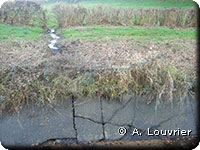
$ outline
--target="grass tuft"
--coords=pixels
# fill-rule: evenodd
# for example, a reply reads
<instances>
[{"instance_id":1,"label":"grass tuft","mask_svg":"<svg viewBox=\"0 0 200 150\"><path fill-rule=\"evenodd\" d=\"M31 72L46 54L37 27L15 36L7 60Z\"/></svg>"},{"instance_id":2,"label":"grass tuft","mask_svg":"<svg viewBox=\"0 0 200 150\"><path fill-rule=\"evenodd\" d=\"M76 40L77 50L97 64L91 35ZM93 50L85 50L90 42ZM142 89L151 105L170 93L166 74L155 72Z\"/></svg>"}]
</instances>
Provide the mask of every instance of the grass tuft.
<instances>
[{"instance_id":1,"label":"grass tuft","mask_svg":"<svg viewBox=\"0 0 200 150\"><path fill-rule=\"evenodd\" d=\"M10 40L14 41L23 40L36 40L40 39L41 36L44 35L44 31L41 28L37 27L14 27L10 25L0 24L0 39L5 41Z\"/></svg>"},{"instance_id":2,"label":"grass tuft","mask_svg":"<svg viewBox=\"0 0 200 150\"><path fill-rule=\"evenodd\" d=\"M58 32L64 36L66 40L75 40L79 39L90 40L95 40L107 38L106 39L126 38L131 38L145 40L143 39L149 40L153 39L157 41L161 40L181 38L188 39L196 39L196 30L193 29L183 30L172 29L159 27L146 28L134 27L112 27L92 26L89 26L85 27L79 27L64 29L63 29Z\"/></svg>"}]
</instances>

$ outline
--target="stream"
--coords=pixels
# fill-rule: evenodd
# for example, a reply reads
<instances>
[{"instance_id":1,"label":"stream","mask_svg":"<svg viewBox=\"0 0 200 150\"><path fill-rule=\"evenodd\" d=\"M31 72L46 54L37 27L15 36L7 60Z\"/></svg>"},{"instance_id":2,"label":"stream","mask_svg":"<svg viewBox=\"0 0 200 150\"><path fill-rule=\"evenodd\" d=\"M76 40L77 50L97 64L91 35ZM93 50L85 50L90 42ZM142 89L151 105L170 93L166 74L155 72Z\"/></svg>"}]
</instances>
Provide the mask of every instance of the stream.
<instances>
[{"instance_id":1,"label":"stream","mask_svg":"<svg viewBox=\"0 0 200 150\"><path fill-rule=\"evenodd\" d=\"M51 42L48 46L52 52L59 52L59 48L55 46L55 45L60 38L60 37L55 34L55 30L53 29L49 29L49 34L52 38Z\"/></svg>"}]
</instances>

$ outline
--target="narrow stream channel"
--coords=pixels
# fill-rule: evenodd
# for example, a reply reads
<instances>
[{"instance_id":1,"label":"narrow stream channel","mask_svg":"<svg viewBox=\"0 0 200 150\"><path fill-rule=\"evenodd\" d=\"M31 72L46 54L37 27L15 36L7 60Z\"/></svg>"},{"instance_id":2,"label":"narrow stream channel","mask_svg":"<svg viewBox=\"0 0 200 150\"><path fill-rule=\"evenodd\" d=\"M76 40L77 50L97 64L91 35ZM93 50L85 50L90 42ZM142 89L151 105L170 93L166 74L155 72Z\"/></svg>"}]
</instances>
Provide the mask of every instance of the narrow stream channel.
<instances>
[{"instance_id":1,"label":"narrow stream channel","mask_svg":"<svg viewBox=\"0 0 200 150\"><path fill-rule=\"evenodd\" d=\"M55 45L60 38L60 37L55 34L55 30L53 29L49 29L49 34L52 38L51 42L48 46L52 52L59 52L59 48L55 46Z\"/></svg>"}]
</instances>

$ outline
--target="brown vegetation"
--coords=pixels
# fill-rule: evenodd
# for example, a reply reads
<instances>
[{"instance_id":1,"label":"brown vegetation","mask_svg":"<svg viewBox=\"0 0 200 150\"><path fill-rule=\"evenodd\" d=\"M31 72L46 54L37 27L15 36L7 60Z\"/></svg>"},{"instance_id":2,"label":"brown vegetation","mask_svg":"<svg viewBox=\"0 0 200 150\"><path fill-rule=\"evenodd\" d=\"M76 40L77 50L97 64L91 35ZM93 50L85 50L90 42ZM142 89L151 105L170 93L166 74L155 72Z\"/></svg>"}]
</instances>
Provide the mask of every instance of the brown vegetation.
<instances>
[{"instance_id":1,"label":"brown vegetation","mask_svg":"<svg viewBox=\"0 0 200 150\"><path fill-rule=\"evenodd\" d=\"M135 93L146 97L148 103L155 99L158 105L160 101L168 101L172 103L174 98L178 98L181 103L187 95L193 93L197 87L196 82L195 41L180 41L176 43L169 41L164 42L163 45L152 42L144 44L133 40L129 41L125 40L114 41L110 42L105 40L97 44L92 42L84 43L80 41L63 41L62 54L58 53L54 54L48 48L45 40L41 42L24 42L20 43L12 42L0 42L0 91L1 95L0 100L0 108L7 108L11 111L19 111L25 105L32 102L41 106L46 105L51 106L58 103L59 99L65 99L70 96L83 97L95 97L102 96L111 99L118 98L122 99L127 93ZM113 51L116 50L115 58L106 56L111 51L111 47ZM129 62L123 62L123 58L127 58L131 55L134 56L129 58ZM184 43L182 48L178 49L176 45L180 43ZM110 68L110 64L117 64L116 67ZM99 64L98 68L89 64ZM100 51L94 53L90 52L95 49ZM171 47L169 51L165 49ZM144 53L147 55L139 55ZM190 50L185 52L185 49ZM120 66L120 64L127 67Z\"/></svg>"},{"instance_id":2,"label":"brown vegetation","mask_svg":"<svg viewBox=\"0 0 200 150\"><path fill-rule=\"evenodd\" d=\"M37 26L41 27L45 29L47 27L46 22L46 15L44 11L40 6L40 5L34 2L30 1L18 1L20 0L12 2L10 1L9 1L2 4L0 11L0 23L3 23L13 25L22 25L33 26Z\"/></svg>"},{"instance_id":3,"label":"brown vegetation","mask_svg":"<svg viewBox=\"0 0 200 150\"><path fill-rule=\"evenodd\" d=\"M180 27L195 27L197 23L196 19L197 17L197 11L195 8L185 9L180 8L160 9L141 9L125 8L103 7L99 5L99 6L88 8L82 6L76 5L71 5L64 3L63 3L56 5L54 8L54 12L56 15L56 17L60 27L65 28L69 26L95 25L114 25L131 26L135 25L140 26L144 26L148 25L153 26L159 26Z\"/></svg>"}]
</instances>

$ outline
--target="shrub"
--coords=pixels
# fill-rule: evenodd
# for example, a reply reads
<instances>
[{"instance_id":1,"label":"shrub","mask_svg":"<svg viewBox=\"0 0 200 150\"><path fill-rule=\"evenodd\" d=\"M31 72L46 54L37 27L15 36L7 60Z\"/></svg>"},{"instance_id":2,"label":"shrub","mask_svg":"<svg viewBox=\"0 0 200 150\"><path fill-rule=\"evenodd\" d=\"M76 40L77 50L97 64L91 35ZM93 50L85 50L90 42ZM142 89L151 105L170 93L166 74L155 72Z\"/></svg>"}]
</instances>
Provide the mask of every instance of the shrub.
<instances>
[{"instance_id":1,"label":"shrub","mask_svg":"<svg viewBox=\"0 0 200 150\"><path fill-rule=\"evenodd\" d=\"M3 23L13 25L22 25L33 26L37 26L41 27L45 29L47 27L46 22L46 15L44 11L40 6L40 5L34 2L30 1L16 1L12 2L4 2L0 10L0 23Z\"/></svg>"},{"instance_id":2,"label":"shrub","mask_svg":"<svg viewBox=\"0 0 200 150\"><path fill-rule=\"evenodd\" d=\"M54 12L55 14L60 27L65 28L69 26L92 25L111 25L118 26L116 25L131 26L135 25L140 26L159 26L180 27L195 27L197 23L197 10L192 8L188 9L173 8L167 9L142 9L124 8L102 7L101 5L89 8L77 5L72 5L64 3L59 3L61 4L57 4L54 8Z\"/></svg>"}]
</instances>

